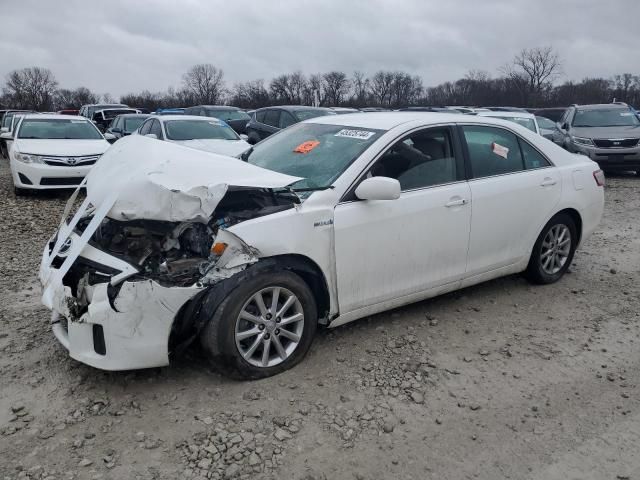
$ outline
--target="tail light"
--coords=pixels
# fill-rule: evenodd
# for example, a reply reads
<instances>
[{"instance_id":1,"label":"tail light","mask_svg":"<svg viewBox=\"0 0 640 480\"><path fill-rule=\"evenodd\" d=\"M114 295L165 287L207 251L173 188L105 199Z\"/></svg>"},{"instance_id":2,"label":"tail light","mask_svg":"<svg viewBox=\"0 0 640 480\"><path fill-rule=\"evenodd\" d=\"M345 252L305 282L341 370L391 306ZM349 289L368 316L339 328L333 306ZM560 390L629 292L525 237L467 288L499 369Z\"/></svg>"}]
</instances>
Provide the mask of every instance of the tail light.
<instances>
[{"instance_id":1,"label":"tail light","mask_svg":"<svg viewBox=\"0 0 640 480\"><path fill-rule=\"evenodd\" d=\"M595 181L598 186L603 187L605 184L605 176L603 171L599 169L593 172L593 176Z\"/></svg>"}]
</instances>

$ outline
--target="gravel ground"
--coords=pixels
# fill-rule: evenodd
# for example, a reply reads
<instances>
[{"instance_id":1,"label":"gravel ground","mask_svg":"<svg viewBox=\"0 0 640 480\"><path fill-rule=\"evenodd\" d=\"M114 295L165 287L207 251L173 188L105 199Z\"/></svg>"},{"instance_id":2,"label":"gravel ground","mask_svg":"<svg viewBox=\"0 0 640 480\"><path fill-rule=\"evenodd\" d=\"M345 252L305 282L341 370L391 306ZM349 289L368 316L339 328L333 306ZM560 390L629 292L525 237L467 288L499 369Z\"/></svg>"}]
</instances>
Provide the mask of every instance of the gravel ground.
<instances>
[{"instance_id":1,"label":"gravel ground","mask_svg":"<svg viewBox=\"0 0 640 480\"><path fill-rule=\"evenodd\" d=\"M640 178L619 175L608 180L605 217L599 230L577 253L570 274L555 286L533 287L516 275L376 316L330 331L321 331L305 361L295 369L273 378L247 383L233 381L211 372L197 353L192 351L168 368L106 374L71 360L49 332L47 311L40 305L36 274L43 245L56 227L68 192L15 199L6 161L0 162L0 292L0 479L224 479L228 478L345 479L640 479L640 289Z\"/></svg>"}]
</instances>

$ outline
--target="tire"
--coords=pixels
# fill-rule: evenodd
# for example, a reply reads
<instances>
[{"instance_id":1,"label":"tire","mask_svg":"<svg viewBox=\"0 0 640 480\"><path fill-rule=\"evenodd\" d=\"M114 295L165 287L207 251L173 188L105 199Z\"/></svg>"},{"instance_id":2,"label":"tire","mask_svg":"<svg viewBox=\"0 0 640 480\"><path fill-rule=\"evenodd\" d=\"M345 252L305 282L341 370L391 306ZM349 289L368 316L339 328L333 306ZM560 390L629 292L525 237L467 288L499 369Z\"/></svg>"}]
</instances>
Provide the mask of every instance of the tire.
<instances>
[{"instance_id":1,"label":"tire","mask_svg":"<svg viewBox=\"0 0 640 480\"><path fill-rule=\"evenodd\" d=\"M315 299L309 287L301 277L290 271L260 272L235 288L216 310L200 334L200 342L213 366L229 376L247 379L258 379L275 375L291 368L302 360L308 351L314 338L317 327L317 311ZM289 307L282 311L281 319L270 315L274 289L279 289L276 311L281 310L290 298L294 299ZM265 309L261 315L257 300L261 295ZM285 325L282 321L298 317L302 313L302 319ZM269 349L266 358L264 354L267 345ZM250 315L254 321L246 320ZM297 343L292 339L299 337ZM287 331L287 335L283 335L283 330Z\"/></svg>"},{"instance_id":2,"label":"tire","mask_svg":"<svg viewBox=\"0 0 640 480\"><path fill-rule=\"evenodd\" d=\"M565 273L571 264L577 245L578 234L574 220L567 213L558 213L546 224L535 243L525 274L526 278L534 284L550 284L558 281ZM567 232L570 240L565 244Z\"/></svg>"}]
</instances>

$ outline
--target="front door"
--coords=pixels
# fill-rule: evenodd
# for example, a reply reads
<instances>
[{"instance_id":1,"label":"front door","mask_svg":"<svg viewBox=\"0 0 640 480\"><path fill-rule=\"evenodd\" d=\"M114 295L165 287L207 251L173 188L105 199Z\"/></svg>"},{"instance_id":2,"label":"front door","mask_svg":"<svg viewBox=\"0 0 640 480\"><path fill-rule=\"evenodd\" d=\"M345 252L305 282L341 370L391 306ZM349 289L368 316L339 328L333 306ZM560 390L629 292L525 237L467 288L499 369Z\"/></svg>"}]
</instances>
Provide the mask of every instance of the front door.
<instances>
[{"instance_id":1,"label":"front door","mask_svg":"<svg viewBox=\"0 0 640 480\"><path fill-rule=\"evenodd\" d=\"M380 176L395 178L400 182L402 192L399 199L383 201L362 201L349 196L336 207L334 221L336 267L340 315L383 302L426 291L437 286L459 282L465 273L471 215L469 184L464 180L462 156L453 131L446 126L418 130L402 138L385 151L363 177Z\"/></svg>"}]
</instances>

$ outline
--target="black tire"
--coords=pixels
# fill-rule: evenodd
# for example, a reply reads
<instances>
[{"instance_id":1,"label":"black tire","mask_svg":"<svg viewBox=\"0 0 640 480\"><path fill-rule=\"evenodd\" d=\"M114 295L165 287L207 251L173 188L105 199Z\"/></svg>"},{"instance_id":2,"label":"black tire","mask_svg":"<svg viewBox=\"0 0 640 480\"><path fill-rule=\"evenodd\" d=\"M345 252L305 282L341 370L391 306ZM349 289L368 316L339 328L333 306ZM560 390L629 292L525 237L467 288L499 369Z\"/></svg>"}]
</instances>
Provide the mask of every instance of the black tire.
<instances>
[{"instance_id":1,"label":"black tire","mask_svg":"<svg viewBox=\"0 0 640 480\"><path fill-rule=\"evenodd\" d=\"M311 346L317 327L317 309L315 299L309 287L303 279L294 273L286 270L282 271L259 273L243 282L232 291L219 306L200 334L200 342L213 366L222 373L233 377L247 379L258 379L275 375L291 368L302 360ZM291 291L300 302L304 316L303 327L298 344L288 357L279 364L266 367L256 366L248 361L242 356L236 343L236 323L244 306L257 292L272 287L279 287ZM264 350L262 341L259 348Z\"/></svg>"},{"instance_id":2,"label":"black tire","mask_svg":"<svg viewBox=\"0 0 640 480\"><path fill-rule=\"evenodd\" d=\"M578 235L575 223L571 216L565 213L559 213L552 218L545 226L537 239L532 251L528 266L525 272L525 277L531 282L537 284L550 284L558 281L564 275L571 264L577 245ZM551 230L558 226L565 226L568 230L570 234L570 243L568 255L562 265L557 272L550 273L543 268L543 263L542 259L543 251L543 243Z\"/></svg>"}]
</instances>

